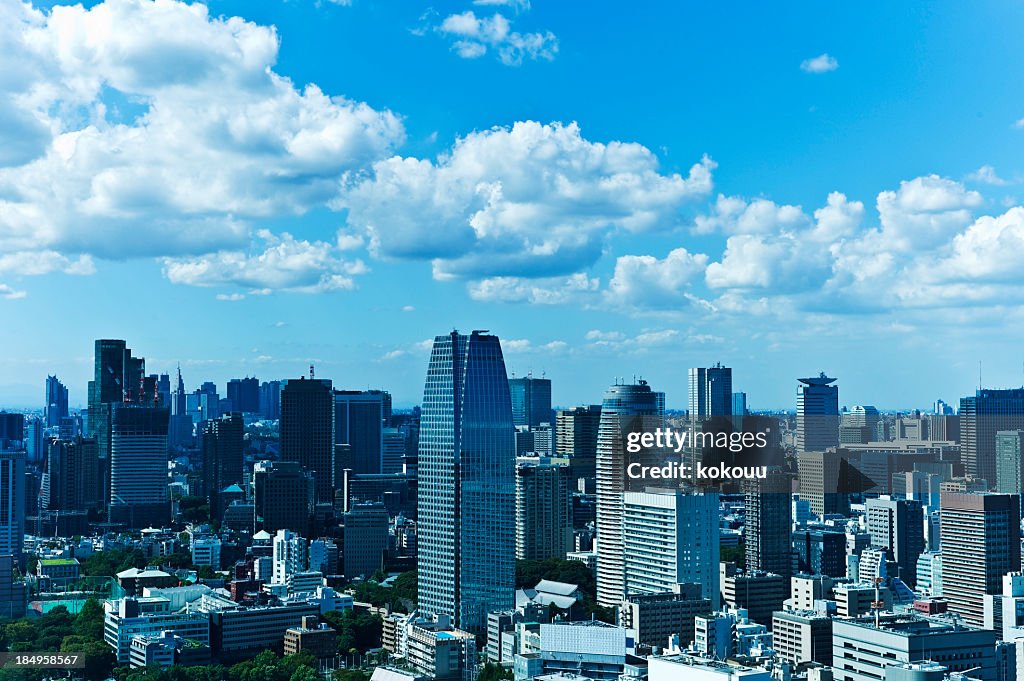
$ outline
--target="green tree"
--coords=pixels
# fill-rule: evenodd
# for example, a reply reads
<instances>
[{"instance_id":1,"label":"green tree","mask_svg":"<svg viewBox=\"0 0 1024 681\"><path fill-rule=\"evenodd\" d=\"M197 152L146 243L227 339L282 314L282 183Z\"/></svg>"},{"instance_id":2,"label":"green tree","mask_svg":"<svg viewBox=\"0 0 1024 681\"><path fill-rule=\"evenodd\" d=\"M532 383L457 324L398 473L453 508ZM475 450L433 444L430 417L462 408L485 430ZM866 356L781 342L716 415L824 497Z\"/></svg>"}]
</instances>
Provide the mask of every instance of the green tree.
<instances>
[{"instance_id":1,"label":"green tree","mask_svg":"<svg viewBox=\"0 0 1024 681\"><path fill-rule=\"evenodd\" d=\"M482 669L477 677L477 681L504 681L514 679L512 671L504 668L497 664L487 662Z\"/></svg>"}]
</instances>

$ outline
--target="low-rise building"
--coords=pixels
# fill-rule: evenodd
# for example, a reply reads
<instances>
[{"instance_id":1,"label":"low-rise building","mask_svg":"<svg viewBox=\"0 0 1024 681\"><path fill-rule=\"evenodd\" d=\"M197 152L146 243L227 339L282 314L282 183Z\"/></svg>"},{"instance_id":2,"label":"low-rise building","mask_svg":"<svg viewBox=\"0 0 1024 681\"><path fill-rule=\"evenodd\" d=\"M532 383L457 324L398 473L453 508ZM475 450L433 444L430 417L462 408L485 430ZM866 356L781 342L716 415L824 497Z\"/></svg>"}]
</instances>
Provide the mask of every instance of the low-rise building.
<instances>
[{"instance_id":1,"label":"low-rise building","mask_svg":"<svg viewBox=\"0 0 1024 681\"><path fill-rule=\"evenodd\" d=\"M128 597L105 602L104 633L104 641L114 649L118 664L125 665L130 663L132 639L137 636L157 636L167 631L202 644L210 644L210 621L208 615L192 612L180 613L170 611L170 600L159 597Z\"/></svg>"},{"instance_id":2,"label":"low-rise building","mask_svg":"<svg viewBox=\"0 0 1024 681\"><path fill-rule=\"evenodd\" d=\"M318 617L302 617L301 626L288 628L285 632L283 649L286 656L304 651L308 652L318 659L324 659L334 657L337 653L337 633L326 624L320 623Z\"/></svg>"}]
</instances>

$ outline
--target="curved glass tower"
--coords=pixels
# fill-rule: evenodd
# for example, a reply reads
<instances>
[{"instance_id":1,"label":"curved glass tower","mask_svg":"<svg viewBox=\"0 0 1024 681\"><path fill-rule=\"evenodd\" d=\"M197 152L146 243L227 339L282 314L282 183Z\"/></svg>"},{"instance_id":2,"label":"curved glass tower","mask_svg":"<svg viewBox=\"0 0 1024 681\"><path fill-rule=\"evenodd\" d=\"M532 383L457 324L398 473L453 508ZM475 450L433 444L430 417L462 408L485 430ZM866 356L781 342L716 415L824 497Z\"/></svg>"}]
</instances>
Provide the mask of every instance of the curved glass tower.
<instances>
[{"instance_id":1,"label":"curved glass tower","mask_svg":"<svg viewBox=\"0 0 1024 681\"><path fill-rule=\"evenodd\" d=\"M485 631L489 611L508 610L514 606L515 563L515 452L513 420L508 380L498 337L477 331L467 336L455 332L435 338L425 383L419 440L418 505L418 606L424 612L451 615L458 627L474 632Z\"/></svg>"},{"instance_id":2,"label":"curved glass tower","mask_svg":"<svg viewBox=\"0 0 1024 681\"><path fill-rule=\"evenodd\" d=\"M629 462L643 456L626 453L626 437L631 432L651 432L663 426L664 394L652 391L645 380L633 385L612 385L605 393L601 411L597 445L596 467L597 517L597 599L599 604L607 607L620 605L625 591L624 576L624 543L623 530L624 494L627 489L626 468Z\"/></svg>"}]
</instances>

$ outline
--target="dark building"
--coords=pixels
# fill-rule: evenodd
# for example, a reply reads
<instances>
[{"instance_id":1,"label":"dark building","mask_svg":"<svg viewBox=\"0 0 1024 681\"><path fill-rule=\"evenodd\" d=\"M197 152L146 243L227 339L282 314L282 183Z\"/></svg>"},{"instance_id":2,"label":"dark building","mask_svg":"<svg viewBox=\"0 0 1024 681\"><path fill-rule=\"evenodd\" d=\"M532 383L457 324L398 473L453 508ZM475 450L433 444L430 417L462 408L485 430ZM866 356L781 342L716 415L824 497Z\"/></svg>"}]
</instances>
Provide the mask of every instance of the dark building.
<instances>
[{"instance_id":1,"label":"dark building","mask_svg":"<svg viewBox=\"0 0 1024 681\"><path fill-rule=\"evenodd\" d=\"M792 545L797 557L797 568L800 573L841 577L846 576L846 536L843 530L828 528L799 529L792 533Z\"/></svg>"},{"instance_id":2,"label":"dark building","mask_svg":"<svg viewBox=\"0 0 1024 681\"><path fill-rule=\"evenodd\" d=\"M48 376L46 380L46 395L45 418L47 427L57 427L61 424L61 419L69 417L68 396L68 389L60 382L56 376Z\"/></svg>"},{"instance_id":3,"label":"dark building","mask_svg":"<svg viewBox=\"0 0 1024 681\"><path fill-rule=\"evenodd\" d=\"M996 433L1000 431L1019 430L1024 429L1024 388L1002 390L990 389L979 389L974 396L962 398L960 402L960 429L961 457L968 475L983 479L992 487L996 484Z\"/></svg>"},{"instance_id":4,"label":"dark building","mask_svg":"<svg viewBox=\"0 0 1024 681\"><path fill-rule=\"evenodd\" d=\"M231 379L227 385L227 398L231 403L233 411L244 413L258 413L260 409L260 383L256 377L247 377L240 379Z\"/></svg>"},{"instance_id":5,"label":"dark building","mask_svg":"<svg viewBox=\"0 0 1024 681\"><path fill-rule=\"evenodd\" d=\"M304 470L298 462L283 461L275 462L263 461L255 464L253 475L254 497L254 531L264 530L272 534L281 529L286 529L305 534L311 526L314 506L315 482L313 474Z\"/></svg>"},{"instance_id":6,"label":"dark building","mask_svg":"<svg viewBox=\"0 0 1024 681\"><path fill-rule=\"evenodd\" d=\"M281 381L270 381L264 382L260 385L259 410L260 418L271 420L276 420L280 418L280 411Z\"/></svg>"},{"instance_id":7,"label":"dark building","mask_svg":"<svg viewBox=\"0 0 1024 681\"><path fill-rule=\"evenodd\" d=\"M73 440L55 440L48 444L47 457L40 502L42 510L84 511L103 507L99 477L99 458L96 439L77 437Z\"/></svg>"},{"instance_id":8,"label":"dark building","mask_svg":"<svg viewBox=\"0 0 1024 681\"><path fill-rule=\"evenodd\" d=\"M523 378L513 378L508 380L512 406L513 422L515 426L528 426L532 429L543 423L551 423L552 418L551 381L545 378L534 378L530 375Z\"/></svg>"},{"instance_id":9,"label":"dark building","mask_svg":"<svg viewBox=\"0 0 1024 681\"><path fill-rule=\"evenodd\" d=\"M555 455L569 458L571 474L574 480L584 479L584 492L593 493L596 479L596 462L598 431L600 421L601 409L599 404L557 411L555 429Z\"/></svg>"},{"instance_id":10,"label":"dark building","mask_svg":"<svg viewBox=\"0 0 1024 681\"><path fill-rule=\"evenodd\" d=\"M109 518L111 522L126 524L130 528L161 527L170 521L167 438L168 434L169 410L162 407L126 404L114 405L111 411Z\"/></svg>"},{"instance_id":11,"label":"dark building","mask_svg":"<svg viewBox=\"0 0 1024 681\"><path fill-rule=\"evenodd\" d=\"M334 443L350 445L347 453L349 460L342 463L342 470L348 468L359 474L374 474L383 472L383 425L386 418L390 420L390 395L382 391L359 391L338 390L334 392Z\"/></svg>"},{"instance_id":12,"label":"dark building","mask_svg":"<svg viewBox=\"0 0 1024 681\"><path fill-rule=\"evenodd\" d=\"M204 422L202 441L203 463L203 481L204 493L211 502L211 509L221 506L217 497L219 492L233 484L243 483L244 471L244 428L242 415L238 412L232 412L215 419Z\"/></svg>"},{"instance_id":13,"label":"dark building","mask_svg":"<svg viewBox=\"0 0 1024 681\"><path fill-rule=\"evenodd\" d=\"M334 397L330 380L303 377L286 381L281 393L280 441L281 461L295 461L315 476L315 503L332 503L335 483L334 476Z\"/></svg>"},{"instance_id":14,"label":"dark building","mask_svg":"<svg viewBox=\"0 0 1024 681\"><path fill-rule=\"evenodd\" d=\"M787 471L776 468L769 470L766 478L745 480L744 488L746 515L744 535L746 563L747 569L771 572L789 577L792 570L791 541L792 509L792 477Z\"/></svg>"},{"instance_id":15,"label":"dark building","mask_svg":"<svg viewBox=\"0 0 1024 681\"><path fill-rule=\"evenodd\" d=\"M368 578L383 567L384 554L388 544L388 524L389 520L387 511L382 503L359 503L352 506L348 513L344 513L344 535L341 554L342 570L345 577L350 579L358 577Z\"/></svg>"},{"instance_id":16,"label":"dark building","mask_svg":"<svg viewBox=\"0 0 1024 681\"><path fill-rule=\"evenodd\" d=\"M24 415L19 413L0 412L0 449L22 449L25 437L25 422Z\"/></svg>"}]
</instances>

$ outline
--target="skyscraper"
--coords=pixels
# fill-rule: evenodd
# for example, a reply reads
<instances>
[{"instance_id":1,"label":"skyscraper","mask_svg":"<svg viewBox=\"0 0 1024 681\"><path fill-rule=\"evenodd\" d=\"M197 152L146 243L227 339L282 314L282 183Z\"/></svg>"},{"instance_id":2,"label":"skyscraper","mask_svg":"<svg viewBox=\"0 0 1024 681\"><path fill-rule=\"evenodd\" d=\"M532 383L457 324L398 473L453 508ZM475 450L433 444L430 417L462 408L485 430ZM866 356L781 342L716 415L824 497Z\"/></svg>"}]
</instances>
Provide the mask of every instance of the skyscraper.
<instances>
[{"instance_id":1,"label":"skyscraper","mask_svg":"<svg viewBox=\"0 0 1024 681\"><path fill-rule=\"evenodd\" d=\"M712 607L717 607L719 600L719 562L720 554L719 497L716 492L691 494L677 490L649 488L647 492L626 492L624 496L624 591L625 595L667 593L680 583L700 584L702 597L711 600Z\"/></svg>"},{"instance_id":2,"label":"skyscraper","mask_svg":"<svg viewBox=\"0 0 1024 681\"><path fill-rule=\"evenodd\" d=\"M41 499L42 508L46 510L66 510L83 511L103 507L100 496L99 465L97 445L94 439L84 439L79 436L71 440L55 440L48 444L46 470L44 478L45 499Z\"/></svg>"},{"instance_id":3,"label":"skyscraper","mask_svg":"<svg viewBox=\"0 0 1024 681\"><path fill-rule=\"evenodd\" d=\"M261 418L272 420L276 420L280 418L280 405L281 381L270 381L268 382L263 382L260 387L260 414Z\"/></svg>"},{"instance_id":4,"label":"skyscraper","mask_svg":"<svg viewBox=\"0 0 1024 681\"><path fill-rule=\"evenodd\" d=\"M24 450L4 450L0 447L0 556L12 555L17 563L21 561L24 542L25 526L25 489L26 483Z\"/></svg>"},{"instance_id":5,"label":"skyscraper","mask_svg":"<svg viewBox=\"0 0 1024 681\"><path fill-rule=\"evenodd\" d=\"M743 485L746 511L744 535L746 569L776 573L788 578L792 571L792 555L791 540L792 512L791 475L786 471L776 468L768 471L767 478L746 480Z\"/></svg>"},{"instance_id":6,"label":"skyscraper","mask_svg":"<svg viewBox=\"0 0 1024 681\"><path fill-rule=\"evenodd\" d=\"M865 503L867 527L871 537L872 546L885 549L888 559L896 562L898 572L897 576L912 588L916 585L916 566L918 558L925 548L924 533L924 515L921 502L916 500L898 499L884 496L879 498L868 499Z\"/></svg>"},{"instance_id":7,"label":"skyscraper","mask_svg":"<svg viewBox=\"0 0 1024 681\"><path fill-rule=\"evenodd\" d=\"M383 472L383 443L384 397L387 393L380 391L365 391L335 390L334 395L334 415L335 421L334 444L348 444L351 459L342 467L351 469L358 474L378 474Z\"/></svg>"},{"instance_id":8,"label":"skyscraper","mask_svg":"<svg viewBox=\"0 0 1024 681\"><path fill-rule=\"evenodd\" d=\"M227 385L227 398L231 403L233 411L244 413L257 413L260 409L260 383L256 377L247 377L240 379L230 379Z\"/></svg>"},{"instance_id":9,"label":"skyscraper","mask_svg":"<svg viewBox=\"0 0 1024 681\"><path fill-rule=\"evenodd\" d=\"M1001 594L1001 579L1006 573L1019 571L1021 566L1020 540L1019 536L1020 500L1017 495L1001 494L979 494L942 492L941 497L941 522L943 585L943 597L949 601L950 610L960 613L969 624L983 626L983 594Z\"/></svg>"},{"instance_id":10,"label":"skyscraper","mask_svg":"<svg viewBox=\"0 0 1024 681\"><path fill-rule=\"evenodd\" d=\"M515 490L514 429L508 379L498 337L478 330L467 336L456 331L435 338L425 383L419 441L418 540L418 606L426 612L451 615L458 627L479 633L486 628L487 612L510 609L514 601L514 566Z\"/></svg>"},{"instance_id":11,"label":"skyscraper","mask_svg":"<svg viewBox=\"0 0 1024 681\"><path fill-rule=\"evenodd\" d=\"M996 432L996 462L995 491L1002 493L1024 495L1024 430L1005 430Z\"/></svg>"},{"instance_id":12,"label":"skyscraper","mask_svg":"<svg viewBox=\"0 0 1024 681\"><path fill-rule=\"evenodd\" d=\"M238 412L232 412L219 418L204 422L202 443L203 459L203 483L205 496L211 501L211 508L218 508L217 495L229 485L242 483L244 471L244 428L242 414Z\"/></svg>"},{"instance_id":13,"label":"skyscraper","mask_svg":"<svg viewBox=\"0 0 1024 681\"><path fill-rule=\"evenodd\" d=\"M547 463L539 457L524 457L517 460L516 475L516 560L544 560L550 558L564 559L566 553L573 550L572 505L570 471L566 466Z\"/></svg>"},{"instance_id":14,"label":"skyscraper","mask_svg":"<svg viewBox=\"0 0 1024 681\"><path fill-rule=\"evenodd\" d=\"M632 385L619 384L611 385L605 393L602 407L597 446L596 479L597 505L597 598L600 605L611 607L620 604L625 594L624 570L623 495L628 489L626 471L629 462L652 457L650 452L631 454L626 451L626 440L630 432L652 432L663 425L663 398L652 390L645 380Z\"/></svg>"},{"instance_id":15,"label":"skyscraper","mask_svg":"<svg viewBox=\"0 0 1024 681\"><path fill-rule=\"evenodd\" d=\"M285 382L281 395L281 417L280 421L281 461L296 461L315 476L316 503L334 503L334 398L330 380L303 377Z\"/></svg>"},{"instance_id":16,"label":"skyscraper","mask_svg":"<svg viewBox=\"0 0 1024 681\"><path fill-rule=\"evenodd\" d=\"M836 447L839 443L839 427L838 386L832 385L837 379L827 377L823 372L817 377L797 379L804 385L798 387L797 398L797 452L823 451L830 447Z\"/></svg>"},{"instance_id":17,"label":"skyscraper","mask_svg":"<svg viewBox=\"0 0 1024 681\"><path fill-rule=\"evenodd\" d=\"M46 394L45 419L47 428L60 426L61 419L69 417L68 396L68 390L59 380L56 376L48 376L46 380Z\"/></svg>"},{"instance_id":18,"label":"skyscraper","mask_svg":"<svg viewBox=\"0 0 1024 681\"><path fill-rule=\"evenodd\" d=\"M996 482L996 435L998 431L1024 429L1024 387L1005 390L979 389L974 396L962 398L960 402L960 427L961 455L967 474L985 480L991 488Z\"/></svg>"},{"instance_id":19,"label":"skyscraper","mask_svg":"<svg viewBox=\"0 0 1024 681\"><path fill-rule=\"evenodd\" d=\"M733 415L732 369L717 363L711 368L689 368L689 412L691 419L701 420L710 417Z\"/></svg>"},{"instance_id":20,"label":"skyscraper","mask_svg":"<svg viewBox=\"0 0 1024 681\"><path fill-rule=\"evenodd\" d=\"M304 470L298 462L290 461L259 461L254 466L252 485L254 506L254 531L264 530L271 533L284 529L305 533L311 528L314 507L315 489L314 477L311 472Z\"/></svg>"},{"instance_id":21,"label":"skyscraper","mask_svg":"<svg viewBox=\"0 0 1024 681\"><path fill-rule=\"evenodd\" d=\"M569 458L571 473L575 481L584 480L584 492L593 493L596 475L596 463L597 441L601 410L599 404L557 411L555 429L555 455Z\"/></svg>"},{"instance_id":22,"label":"skyscraper","mask_svg":"<svg viewBox=\"0 0 1024 681\"><path fill-rule=\"evenodd\" d=\"M112 522L127 524L131 528L160 527L170 521L167 436L168 432L169 410L161 407L134 405L122 405L112 408L111 439L109 517Z\"/></svg>"},{"instance_id":23,"label":"skyscraper","mask_svg":"<svg viewBox=\"0 0 1024 681\"><path fill-rule=\"evenodd\" d=\"M537 378L530 375L523 378L513 378L508 380L512 407L514 426L527 426L532 429L543 423L550 423L552 419L551 379Z\"/></svg>"}]
</instances>

